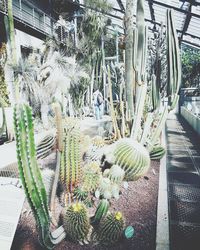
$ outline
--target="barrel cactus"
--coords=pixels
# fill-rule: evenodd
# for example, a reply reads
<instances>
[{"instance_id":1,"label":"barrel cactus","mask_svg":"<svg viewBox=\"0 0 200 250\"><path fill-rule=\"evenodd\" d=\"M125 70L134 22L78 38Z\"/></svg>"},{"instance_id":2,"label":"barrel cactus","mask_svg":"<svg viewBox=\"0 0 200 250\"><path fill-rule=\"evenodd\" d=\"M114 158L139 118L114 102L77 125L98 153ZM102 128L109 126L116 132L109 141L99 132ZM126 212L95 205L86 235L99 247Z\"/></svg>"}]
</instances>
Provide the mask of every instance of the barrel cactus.
<instances>
[{"instance_id":1,"label":"barrel cactus","mask_svg":"<svg viewBox=\"0 0 200 250\"><path fill-rule=\"evenodd\" d=\"M108 246L116 243L123 237L123 233L124 227L125 226L124 219L120 211L115 213L110 213L100 221L99 226L93 233L92 236L92 238L102 245Z\"/></svg>"},{"instance_id":2,"label":"barrel cactus","mask_svg":"<svg viewBox=\"0 0 200 250\"><path fill-rule=\"evenodd\" d=\"M156 145L158 146L154 146L154 147L150 152L150 156L151 160L158 160L162 158L165 154L166 152L165 148L160 145Z\"/></svg>"},{"instance_id":3,"label":"barrel cactus","mask_svg":"<svg viewBox=\"0 0 200 250\"><path fill-rule=\"evenodd\" d=\"M128 181L132 181L136 180L145 174L148 170L150 166L150 157L148 152L144 146L130 138L123 138L116 142L113 152L113 156L115 163L116 164L122 168L125 172L125 177L124 179Z\"/></svg>"},{"instance_id":4,"label":"barrel cactus","mask_svg":"<svg viewBox=\"0 0 200 250\"><path fill-rule=\"evenodd\" d=\"M66 209L64 213L63 222L63 226L67 235L67 237L73 241L77 242L78 241L84 241L86 238L89 232L90 227L89 218L86 207L81 203L75 203L66 208Z\"/></svg>"}]
</instances>

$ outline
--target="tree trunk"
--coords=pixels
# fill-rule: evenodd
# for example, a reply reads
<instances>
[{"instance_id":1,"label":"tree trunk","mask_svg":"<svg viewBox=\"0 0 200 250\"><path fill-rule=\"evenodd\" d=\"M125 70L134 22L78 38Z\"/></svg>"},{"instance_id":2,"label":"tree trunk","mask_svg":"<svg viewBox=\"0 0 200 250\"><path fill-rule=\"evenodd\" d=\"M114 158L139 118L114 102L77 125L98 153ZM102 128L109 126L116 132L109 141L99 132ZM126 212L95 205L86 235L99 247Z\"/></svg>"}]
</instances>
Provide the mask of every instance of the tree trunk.
<instances>
[{"instance_id":1,"label":"tree trunk","mask_svg":"<svg viewBox=\"0 0 200 250\"><path fill-rule=\"evenodd\" d=\"M126 36L125 43L126 41L125 50L125 72L126 90L127 106L129 112L130 110L131 117L132 119L134 115L133 92L133 65L132 61L133 45L133 23L134 7L133 9L134 4L134 0L127 0L126 3L125 23L126 29Z\"/></svg>"}]
</instances>

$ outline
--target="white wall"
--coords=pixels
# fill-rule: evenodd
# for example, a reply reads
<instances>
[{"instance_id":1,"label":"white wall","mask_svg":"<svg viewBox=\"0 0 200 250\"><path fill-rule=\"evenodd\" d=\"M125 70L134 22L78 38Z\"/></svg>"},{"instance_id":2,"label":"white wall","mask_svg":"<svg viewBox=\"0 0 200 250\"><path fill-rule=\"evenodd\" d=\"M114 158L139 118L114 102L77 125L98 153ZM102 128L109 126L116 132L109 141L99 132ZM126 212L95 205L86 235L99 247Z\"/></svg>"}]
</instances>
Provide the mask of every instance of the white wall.
<instances>
[{"instance_id":1,"label":"white wall","mask_svg":"<svg viewBox=\"0 0 200 250\"><path fill-rule=\"evenodd\" d=\"M20 47L21 45L27 47L32 47L34 49L42 49L43 40L39 39L35 37L25 33L25 32L15 29L15 36L16 44L17 56L18 60L21 56L21 52Z\"/></svg>"}]
</instances>

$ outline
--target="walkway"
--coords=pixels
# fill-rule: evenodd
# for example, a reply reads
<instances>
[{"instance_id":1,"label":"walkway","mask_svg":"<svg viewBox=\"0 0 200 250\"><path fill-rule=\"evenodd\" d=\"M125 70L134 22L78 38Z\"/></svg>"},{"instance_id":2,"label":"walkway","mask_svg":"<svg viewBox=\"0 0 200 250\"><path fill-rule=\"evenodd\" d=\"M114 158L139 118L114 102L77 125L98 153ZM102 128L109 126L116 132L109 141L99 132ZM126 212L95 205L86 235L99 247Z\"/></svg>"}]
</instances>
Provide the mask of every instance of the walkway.
<instances>
[{"instance_id":1,"label":"walkway","mask_svg":"<svg viewBox=\"0 0 200 250\"><path fill-rule=\"evenodd\" d=\"M167 122L167 163L168 185L169 222L170 224L170 250L200 250L200 140L187 123L183 119L175 115L171 115Z\"/></svg>"}]
</instances>

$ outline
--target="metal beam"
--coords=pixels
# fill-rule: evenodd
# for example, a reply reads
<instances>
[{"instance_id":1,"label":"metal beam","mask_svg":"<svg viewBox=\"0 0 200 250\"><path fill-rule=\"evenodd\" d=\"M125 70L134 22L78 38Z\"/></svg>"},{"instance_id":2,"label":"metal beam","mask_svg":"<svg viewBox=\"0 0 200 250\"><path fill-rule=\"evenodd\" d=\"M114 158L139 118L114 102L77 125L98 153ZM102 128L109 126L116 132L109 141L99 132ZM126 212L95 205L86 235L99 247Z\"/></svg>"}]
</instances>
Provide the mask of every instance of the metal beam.
<instances>
[{"instance_id":1,"label":"metal beam","mask_svg":"<svg viewBox=\"0 0 200 250\"><path fill-rule=\"evenodd\" d=\"M120 8L123 12L125 12L125 8L121 0L117 0L117 2Z\"/></svg>"},{"instance_id":2,"label":"metal beam","mask_svg":"<svg viewBox=\"0 0 200 250\"><path fill-rule=\"evenodd\" d=\"M161 2L154 0L145 0L149 2L150 1L151 1L155 4L166 8L170 8L176 10L174 11L180 12L186 14L189 12L187 10L181 9L172 5L171 5ZM195 13L191 13L191 17L192 16L199 18L200 18L200 15Z\"/></svg>"},{"instance_id":3,"label":"metal beam","mask_svg":"<svg viewBox=\"0 0 200 250\"><path fill-rule=\"evenodd\" d=\"M185 34L187 30L191 19L191 15L192 5L193 4L189 3L188 10L188 12L184 21L182 32L180 38L181 41L183 39L183 35Z\"/></svg>"},{"instance_id":4,"label":"metal beam","mask_svg":"<svg viewBox=\"0 0 200 250\"><path fill-rule=\"evenodd\" d=\"M153 22L154 21L155 23L156 19L155 21L155 15L153 6L153 2L154 1L150 0L148 2L151 18ZM156 24L154 24L154 29L156 26Z\"/></svg>"}]
</instances>

